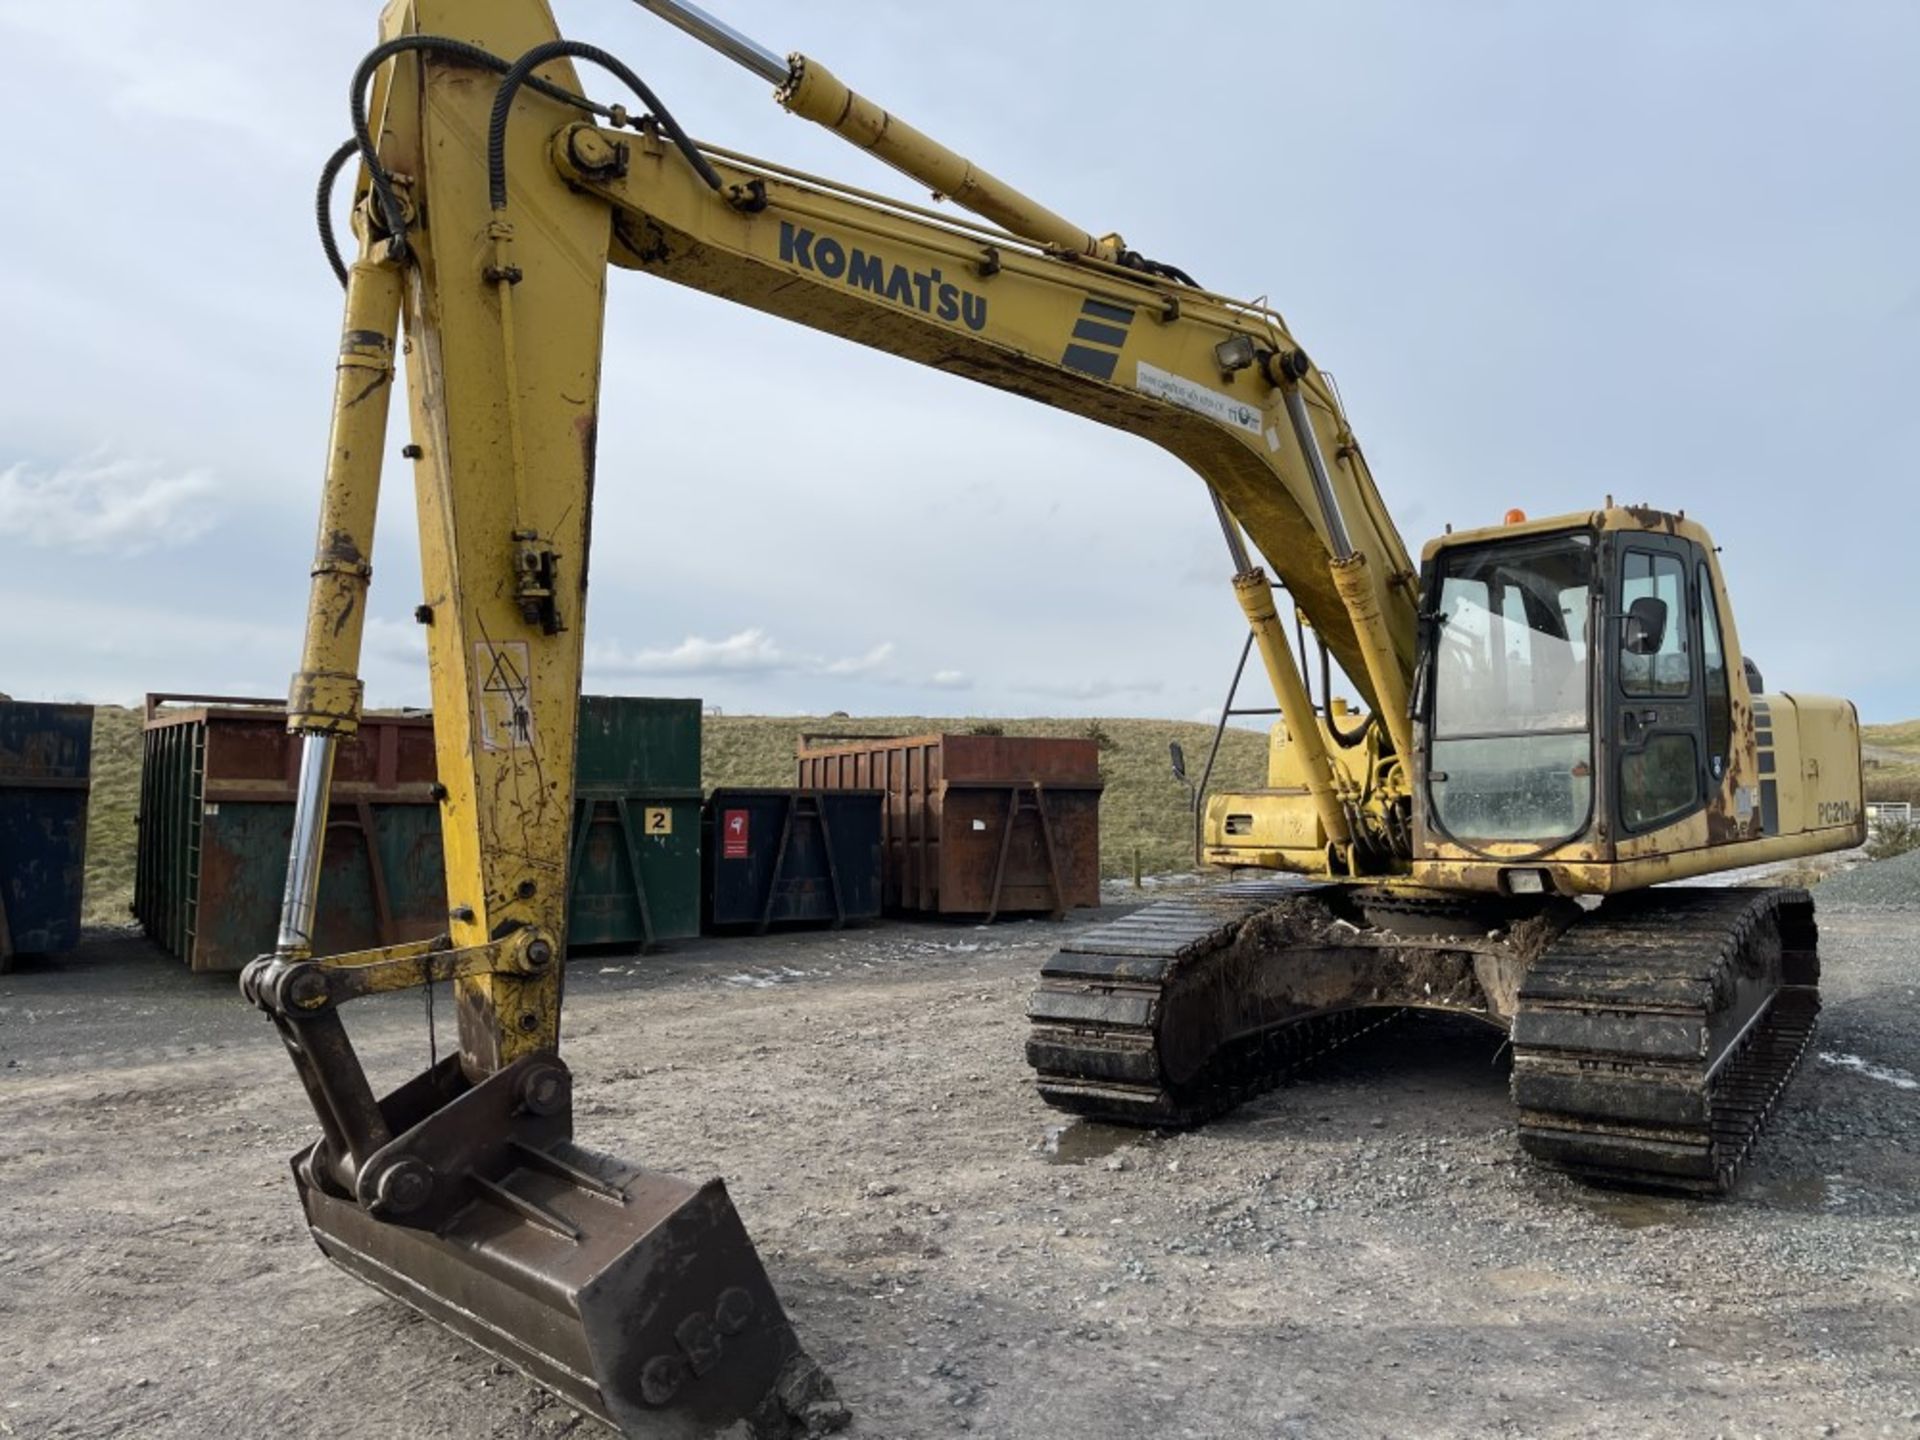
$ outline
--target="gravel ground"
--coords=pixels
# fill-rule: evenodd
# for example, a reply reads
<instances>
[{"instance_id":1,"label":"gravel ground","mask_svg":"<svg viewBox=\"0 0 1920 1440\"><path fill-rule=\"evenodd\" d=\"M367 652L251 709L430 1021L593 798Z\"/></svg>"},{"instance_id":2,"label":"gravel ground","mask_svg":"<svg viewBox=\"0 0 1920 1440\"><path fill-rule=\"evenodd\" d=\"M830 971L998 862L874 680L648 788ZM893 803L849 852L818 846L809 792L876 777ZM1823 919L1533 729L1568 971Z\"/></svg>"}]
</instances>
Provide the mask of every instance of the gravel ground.
<instances>
[{"instance_id":1,"label":"gravel ground","mask_svg":"<svg viewBox=\"0 0 1920 1440\"><path fill-rule=\"evenodd\" d=\"M1853 865L1823 880L1815 892L1820 903L1837 906L1902 908L1920 908L1920 848L1887 860Z\"/></svg>"},{"instance_id":2,"label":"gravel ground","mask_svg":"<svg viewBox=\"0 0 1920 1440\"><path fill-rule=\"evenodd\" d=\"M1517 1156L1499 1036L1456 1019L1406 1021L1205 1131L1163 1138L1062 1122L1033 1097L1020 1054L1024 1003L1040 961L1077 925L925 926L694 944L661 959L575 961L570 972L568 1056L577 1070L583 1141L683 1174L723 1173L804 1338L856 1411L853 1436L1126 1437L1920 1435L1920 980L1911 915L1829 904L1820 888L1828 1008L1818 1048L1735 1199L1717 1204L1586 1191ZM63 1437L588 1437L604 1433L514 1374L329 1267L302 1233L284 1160L310 1132L303 1099L269 1028L222 979L189 977L136 939L100 935L80 954L0 979L0 1359L0 1435ZM425 1059L420 1000L410 995L356 1005L351 1023L377 1080L395 1081Z\"/></svg>"}]
</instances>

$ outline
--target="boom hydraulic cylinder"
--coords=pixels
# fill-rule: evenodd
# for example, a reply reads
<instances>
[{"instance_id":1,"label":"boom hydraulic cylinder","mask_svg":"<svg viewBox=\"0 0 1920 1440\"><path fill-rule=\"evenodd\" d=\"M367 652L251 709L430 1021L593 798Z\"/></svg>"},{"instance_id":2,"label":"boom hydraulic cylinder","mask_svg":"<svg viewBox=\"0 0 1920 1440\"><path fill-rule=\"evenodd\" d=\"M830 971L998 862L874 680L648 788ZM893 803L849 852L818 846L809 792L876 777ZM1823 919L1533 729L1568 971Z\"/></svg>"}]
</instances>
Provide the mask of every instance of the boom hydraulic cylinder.
<instances>
[{"instance_id":1,"label":"boom hydraulic cylinder","mask_svg":"<svg viewBox=\"0 0 1920 1440\"><path fill-rule=\"evenodd\" d=\"M1292 430L1308 469L1328 534L1332 579L1349 616L1383 723L1403 764L1414 753L1406 670L1392 650L1386 621L1373 588L1365 553L1355 548L1300 382L1308 368L1306 357L1298 350L1276 358L1279 386Z\"/></svg>"},{"instance_id":2,"label":"boom hydraulic cylinder","mask_svg":"<svg viewBox=\"0 0 1920 1440\"><path fill-rule=\"evenodd\" d=\"M1216 493L1212 500L1235 567L1234 588L1293 742L1305 757L1306 786L1327 839L1334 850L1350 861L1352 834L1347 813L1335 785L1335 769L1313 712L1312 703L1277 612L1272 586L1263 569L1253 564L1238 524Z\"/></svg>"}]
</instances>

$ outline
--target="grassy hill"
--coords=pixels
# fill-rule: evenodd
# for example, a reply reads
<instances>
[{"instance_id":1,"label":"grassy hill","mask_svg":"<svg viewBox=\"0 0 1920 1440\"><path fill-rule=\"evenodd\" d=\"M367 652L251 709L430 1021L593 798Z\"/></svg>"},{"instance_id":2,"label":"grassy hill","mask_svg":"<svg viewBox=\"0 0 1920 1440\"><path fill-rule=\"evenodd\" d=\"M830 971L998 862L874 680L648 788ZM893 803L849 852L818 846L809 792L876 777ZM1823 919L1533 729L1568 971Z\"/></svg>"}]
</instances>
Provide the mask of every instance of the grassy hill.
<instances>
[{"instance_id":1,"label":"grassy hill","mask_svg":"<svg viewBox=\"0 0 1920 1440\"><path fill-rule=\"evenodd\" d=\"M135 709L99 705L95 713L92 761L92 785L89 800L84 912L83 919L86 924L130 924L136 846L135 819L139 797L142 715Z\"/></svg>"},{"instance_id":2,"label":"grassy hill","mask_svg":"<svg viewBox=\"0 0 1920 1440\"><path fill-rule=\"evenodd\" d=\"M802 733L912 734L997 727L1008 735L1102 736L1102 771L1106 786L1101 805L1103 871L1109 875L1131 874L1137 849L1141 866L1150 873L1187 869L1193 863L1187 791L1169 772L1168 742L1182 743L1196 777L1212 738L1211 725L1131 719L990 720L952 717L769 717L724 715L704 718L703 768L705 785L792 785L795 747ZM133 887L142 717L134 710L103 706L97 710L89 823L85 915L87 924L127 924ZM1213 783L1215 788L1248 788L1264 783L1265 735L1232 729L1227 733Z\"/></svg>"},{"instance_id":3,"label":"grassy hill","mask_svg":"<svg viewBox=\"0 0 1920 1440\"><path fill-rule=\"evenodd\" d=\"M1862 744L1867 796L1869 800L1905 801L1920 805L1920 719L1898 723L1863 727Z\"/></svg>"},{"instance_id":4,"label":"grassy hill","mask_svg":"<svg viewBox=\"0 0 1920 1440\"><path fill-rule=\"evenodd\" d=\"M1183 744L1196 777L1212 738L1212 726L1197 723L1132 719L988 719L961 717L772 717L726 715L705 717L703 769L705 785L783 785L793 783L795 745L802 734L816 732L909 734L996 728L1009 735L1102 736L1102 770L1106 785L1101 808L1103 873L1112 876L1130 874L1136 851L1145 872L1160 873L1190 868L1192 855L1186 790L1169 773L1167 745L1176 740ZM85 916L88 924L126 924L132 896L141 724L137 710L102 706L97 711L89 824ZM1863 738L1868 798L1920 801L1920 720L1866 727ZM1212 786L1222 789L1257 787L1264 781L1265 735L1243 730L1228 730Z\"/></svg>"}]
</instances>

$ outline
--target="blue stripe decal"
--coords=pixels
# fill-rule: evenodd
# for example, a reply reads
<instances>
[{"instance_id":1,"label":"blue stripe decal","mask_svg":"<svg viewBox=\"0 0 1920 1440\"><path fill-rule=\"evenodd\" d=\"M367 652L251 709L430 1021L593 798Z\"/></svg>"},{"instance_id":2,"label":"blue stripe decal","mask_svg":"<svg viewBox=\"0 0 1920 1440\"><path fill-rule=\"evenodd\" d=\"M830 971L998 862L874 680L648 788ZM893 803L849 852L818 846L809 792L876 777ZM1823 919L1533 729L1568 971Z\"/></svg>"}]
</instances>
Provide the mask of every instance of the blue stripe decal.
<instances>
[{"instance_id":1,"label":"blue stripe decal","mask_svg":"<svg viewBox=\"0 0 1920 1440\"><path fill-rule=\"evenodd\" d=\"M1062 362L1065 367L1110 381L1117 367L1119 356L1112 352L1071 344L1066 349Z\"/></svg>"},{"instance_id":2,"label":"blue stripe decal","mask_svg":"<svg viewBox=\"0 0 1920 1440\"><path fill-rule=\"evenodd\" d=\"M1093 318L1124 326L1130 324L1135 312L1128 309L1104 303L1097 300L1089 299L1083 302L1082 313Z\"/></svg>"},{"instance_id":3,"label":"blue stripe decal","mask_svg":"<svg viewBox=\"0 0 1920 1440\"><path fill-rule=\"evenodd\" d=\"M1119 349L1124 346L1127 336L1126 330L1083 318L1076 323L1072 333L1075 338Z\"/></svg>"}]
</instances>

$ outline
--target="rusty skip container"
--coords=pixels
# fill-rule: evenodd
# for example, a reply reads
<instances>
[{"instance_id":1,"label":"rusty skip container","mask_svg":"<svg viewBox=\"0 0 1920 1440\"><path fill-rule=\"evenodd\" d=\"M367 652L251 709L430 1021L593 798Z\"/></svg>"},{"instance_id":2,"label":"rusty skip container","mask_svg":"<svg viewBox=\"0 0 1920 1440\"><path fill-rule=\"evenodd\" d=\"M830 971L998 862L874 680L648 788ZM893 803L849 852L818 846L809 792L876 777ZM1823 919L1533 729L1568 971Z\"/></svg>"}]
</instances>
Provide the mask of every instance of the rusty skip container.
<instances>
[{"instance_id":1,"label":"rusty skip container","mask_svg":"<svg viewBox=\"0 0 1920 1440\"><path fill-rule=\"evenodd\" d=\"M879 789L887 794L882 818L883 902L889 910L992 917L1011 912L1061 914L1070 908L1099 904L1099 802L1102 789L1097 745L1092 739L951 734L904 737L804 736L798 749L798 785L816 789Z\"/></svg>"},{"instance_id":2,"label":"rusty skip container","mask_svg":"<svg viewBox=\"0 0 1920 1440\"><path fill-rule=\"evenodd\" d=\"M150 938L196 971L236 971L274 944L290 844L300 741L286 731L284 701L155 694L146 701L134 913ZM338 746L325 844L316 949L330 955L431 937L445 928L444 882L431 717L374 714L363 717L358 733Z\"/></svg>"},{"instance_id":3,"label":"rusty skip container","mask_svg":"<svg viewBox=\"0 0 1920 1440\"><path fill-rule=\"evenodd\" d=\"M4 701L0 701L0 972L9 968L15 953L59 953L76 947L80 935L94 710L90 705Z\"/></svg>"}]
</instances>

